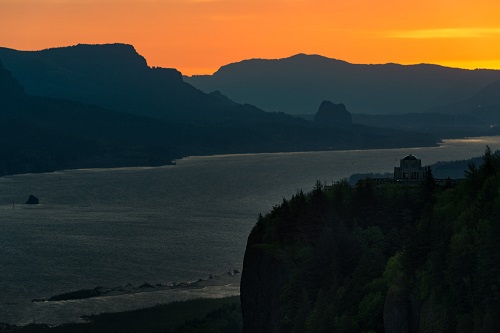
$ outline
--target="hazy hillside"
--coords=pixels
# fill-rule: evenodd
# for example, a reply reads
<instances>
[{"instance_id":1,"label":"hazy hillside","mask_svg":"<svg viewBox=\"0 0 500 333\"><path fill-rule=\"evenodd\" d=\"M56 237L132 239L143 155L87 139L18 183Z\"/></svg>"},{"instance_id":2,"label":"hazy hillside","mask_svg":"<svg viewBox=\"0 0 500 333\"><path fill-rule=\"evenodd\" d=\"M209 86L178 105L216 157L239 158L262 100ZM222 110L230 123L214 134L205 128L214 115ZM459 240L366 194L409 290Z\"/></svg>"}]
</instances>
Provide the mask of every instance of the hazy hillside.
<instances>
[{"instance_id":1,"label":"hazy hillside","mask_svg":"<svg viewBox=\"0 0 500 333\"><path fill-rule=\"evenodd\" d=\"M500 126L500 81L496 81L488 85L469 98L462 98L457 102L447 105L431 109L430 111L449 114L452 113L461 113L479 119L489 125Z\"/></svg>"},{"instance_id":2,"label":"hazy hillside","mask_svg":"<svg viewBox=\"0 0 500 333\"><path fill-rule=\"evenodd\" d=\"M390 114L379 114L375 115L361 114L353 114L353 121L356 123L369 126L394 128L403 130L416 131L427 133L432 133L441 137L448 137L446 138L467 136L498 135L500 132L500 81L496 81L483 88L471 97L465 99L461 97L459 101L443 106L431 108L424 113Z\"/></svg>"},{"instance_id":3,"label":"hazy hillside","mask_svg":"<svg viewBox=\"0 0 500 333\"><path fill-rule=\"evenodd\" d=\"M247 153L370 148L434 145L438 139L433 136L395 130L379 129L359 125L342 128L319 127L305 120L277 113L266 113L251 106L239 106L216 92L206 97L254 111L249 113L241 110L242 119L238 119L238 110L228 118L215 117L210 121L203 122L198 118L173 119L153 118L115 111L79 102L49 97L35 97L25 93L21 84L0 64L0 163L0 175L29 172L41 172L72 168L162 165L182 156L239 153Z\"/></svg>"},{"instance_id":4,"label":"hazy hillside","mask_svg":"<svg viewBox=\"0 0 500 333\"><path fill-rule=\"evenodd\" d=\"M498 124L500 124L498 110L481 115L475 112L460 114L422 113L396 114L383 114L379 115L353 114L353 122L369 126L384 128L391 128L408 131L416 131L424 133L430 133L442 138L456 138L476 136L498 135L500 131Z\"/></svg>"},{"instance_id":5,"label":"hazy hillside","mask_svg":"<svg viewBox=\"0 0 500 333\"><path fill-rule=\"evenodd\" d=\"M107 167L133 165L154 165L167 164L173 159L181 156L177 147L169 142L182 132L182 127L172 127L155 120L107 110L97 107L71 101L50 98L32 97L24 93L22 86L0 64L0 137L0 175L16 173L52 171L57 169L91 167Z\"/></svg>"},{"instance_id":6,"label":"hazy hillside","mask_svg":"<svg viewBox=\"0 0 500 333\"><path fill-rule=\"evenodd\" d=\"M359 65L315 55L299 54L288 58L276 60L252 59L224 66L211 76L207 75L186 77L186 81L205 91L219 90L235 101L252 104L269 111L281 111L294 114L310 114L315 112L319 102L326 99L347 104L352 113L374 114L422 112L430 108L449 104L472 96L487 85L500 79L500 71L486 70L465 70L425 64L405 66L395 64L373 65Z\"/></svg>"}]
</instances>

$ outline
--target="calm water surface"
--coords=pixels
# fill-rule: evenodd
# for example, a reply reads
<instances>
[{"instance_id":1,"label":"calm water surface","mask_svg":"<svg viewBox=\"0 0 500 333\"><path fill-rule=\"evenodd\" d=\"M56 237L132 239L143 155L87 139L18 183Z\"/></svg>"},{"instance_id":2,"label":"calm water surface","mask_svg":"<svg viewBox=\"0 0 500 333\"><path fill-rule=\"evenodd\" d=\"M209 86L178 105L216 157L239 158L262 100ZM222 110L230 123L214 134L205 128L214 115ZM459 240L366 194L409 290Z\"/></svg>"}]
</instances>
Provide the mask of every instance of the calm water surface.
<instances>
[{"instance_id":1,"label":"calm water surface","mask_svg":"<svg viewBox=\"0 0 500 333\"><path fill-rule=\"evenodd\" d=\"M33 298L45 298L60 293L99 286L114 287L128 284L139 285L146 282L152 284L176 281L191 281L235 269L241 270L246 240L259 212L265 213L273 206L300 189L311 190L317 179L329 183L355 173L374 172L391 172L401 158L410 153L419 157L425 165L441 161L457 160L482 155L486 143L494 150L500 149L500 137L486 137L464 140L447 140L441 147L403 149L327 152L232 155L187 158L177 161L177 165L165 167L79 170L0 177L0 322L22 323L37 322L58 323L78 320L81 315L109 311L120 311L195 297L214 297L238 294L238 281L225 287L213 287L200 290L181 290L134 294L77 301L32 303ZM40 198L40 206L23 205L30 193Z\"/></svg>"}]
</instances>

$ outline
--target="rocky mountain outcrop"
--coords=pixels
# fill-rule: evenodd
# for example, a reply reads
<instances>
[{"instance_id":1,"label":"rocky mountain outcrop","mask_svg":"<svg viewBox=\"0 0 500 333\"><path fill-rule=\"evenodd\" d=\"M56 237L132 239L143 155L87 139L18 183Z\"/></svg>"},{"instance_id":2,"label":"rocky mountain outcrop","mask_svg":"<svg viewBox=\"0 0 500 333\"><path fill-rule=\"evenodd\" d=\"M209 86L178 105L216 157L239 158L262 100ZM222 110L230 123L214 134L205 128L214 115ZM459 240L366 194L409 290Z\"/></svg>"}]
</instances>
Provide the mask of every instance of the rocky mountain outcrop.
<instances>
[{"instance_id":1,"label":"rocky mountain outcrop","mask_svg":"<svg viewBox=\"0 0 500 333\"><path fill-rule=\"evenodd\" d=\"M241 301L242 311L246 319L246 324L243 330L244 333L260 332L264 333L277 332L281 331L284 314L284 310L280 300L283 285L285 284L289 275L292 264L287 258L275 253L270 249L259 245L258 240L250 240L245 253L243 269L245 273L241 279Z\"/></svg>"},{"instance_id":2,"label":"rocky mountain outcrop","mask_svg":"<svg viewBox=\"0 0 500 333\"><path fill-rule=\"evenodd\" d=\"M348 128L352 126L352 116L347 110L344 104L335 104L330 101L323 101L320 106L318 111L315 116L314 122L317 126L328 127L335 127Z\"/></svg>"},{"instance_id":3,"label":"rocky mountain outcrop","mask_svg":"<svg viewBox=\"0 0 500 333\"><path fill-rule=\"evenodd\" d=\"M39 204L39 200L36 196L32 195L31 194L25 204L30 205L37 205Z\"/></svg>"}]
</instances>

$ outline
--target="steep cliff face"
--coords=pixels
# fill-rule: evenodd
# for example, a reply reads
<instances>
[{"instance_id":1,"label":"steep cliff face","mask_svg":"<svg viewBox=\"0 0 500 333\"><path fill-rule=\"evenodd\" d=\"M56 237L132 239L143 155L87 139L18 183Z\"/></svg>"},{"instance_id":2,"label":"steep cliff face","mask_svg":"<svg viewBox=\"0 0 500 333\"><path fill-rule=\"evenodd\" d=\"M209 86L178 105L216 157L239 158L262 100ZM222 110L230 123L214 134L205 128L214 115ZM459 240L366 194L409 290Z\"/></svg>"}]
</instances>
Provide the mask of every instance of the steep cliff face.
<instances>
[{"instance_id":1,"label":"steep cliff face","mask_svg":"<svg viewBox=\"0 0 500 333\"><path fill-rule=\"evenodd\" d=\"M411 307L411 303L408 294L403 290L395 286L391 286L388 291L385 299L383 316L385 333L407 333L414 332L410 329Z\"/></svg>"},{"instance_id":2,"label":"steep cliff face","mask_svg":"<svg viewBox=\"0 0 500 333\"><path fill-rule=\"evenodd\" d=\"M273 252L265 247L255 242L248 242L245 254L241 284L241 300L242 312L245 318L244 333L263 332L261 333L281 332L284 310L280 299L282 295L284 286L290 273L291 262L285 257Z\"/></svg>"},{"instance_id":3,"label":"steep cliff face","mask_svg":"<svg viewBox=\"0 0 500 333\"><path fill-rule=\"evenodd\" d=\"M289 201L285 201L259 221L249 237L242 275L241 294L244 328L244 332L315 332L338 331L342 328L354 331L369 327L382 327L381 319L377 324L372 321L382 312L384 288L384 284L370 285L373 278L383 273L385 260L384 245L378 242L379 230L372 230L354 236L350 233L351 227L339 222L350 209L341 209L332 216L331 203L349 200L350 185L343 183L336 186L334 192L325 191L319 186L310 194L298 193ZM366 237L374 240L368 244L363 244L362 239ZM362 215L356 214L360 224L364 224ZM357 305L360 301L364 304L359 311ZM367 199L359 196L355 201ZM364 289L366 293L359 293Z\"/></svg>"}]
</instances>

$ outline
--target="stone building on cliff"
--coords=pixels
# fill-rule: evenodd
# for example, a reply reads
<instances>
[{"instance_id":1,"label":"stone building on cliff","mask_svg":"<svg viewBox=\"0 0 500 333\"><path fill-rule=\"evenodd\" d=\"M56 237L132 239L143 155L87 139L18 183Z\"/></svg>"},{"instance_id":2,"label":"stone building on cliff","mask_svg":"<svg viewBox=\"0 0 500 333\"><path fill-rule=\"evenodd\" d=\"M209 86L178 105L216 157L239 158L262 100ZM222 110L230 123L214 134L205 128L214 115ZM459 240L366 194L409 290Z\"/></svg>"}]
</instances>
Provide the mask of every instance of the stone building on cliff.
<instances>
[{"instance_id":1,"label":"stone building on cliff","mask_svg":"<svg viewBox=\"0 0 500 333\"><path fill-rule=\"evenodd\" d=\"M422 167L421 160L414 156L411 154L400 160L400 166L394 168L394 181L422 181L430 170L430 167Z\"/></svg>"}]
</instances>

